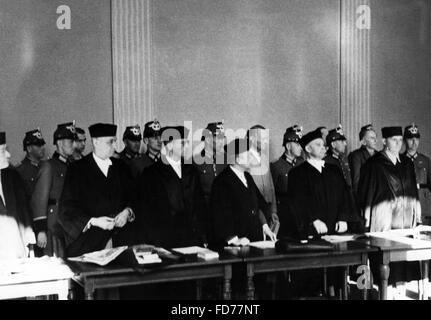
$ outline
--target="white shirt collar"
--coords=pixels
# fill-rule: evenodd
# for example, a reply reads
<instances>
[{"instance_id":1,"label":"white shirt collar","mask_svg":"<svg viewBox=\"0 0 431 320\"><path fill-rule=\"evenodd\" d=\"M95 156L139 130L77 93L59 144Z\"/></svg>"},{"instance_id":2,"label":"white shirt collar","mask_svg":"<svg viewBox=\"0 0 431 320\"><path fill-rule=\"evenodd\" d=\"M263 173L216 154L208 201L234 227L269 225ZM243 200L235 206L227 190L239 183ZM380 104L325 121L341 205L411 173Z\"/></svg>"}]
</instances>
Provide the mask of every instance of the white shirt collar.
<instances>
[{"instance_id":1,"label":"white shirt collar","mask_svg":"<svg viewBox=\"0 0 431 320\"><path fill-rule=\"evenodd\" d=\"M307 158L307 162L313 166L315 168L321 173L322 173L322 171L325 166L325 162L324 160L308 159Z\"/></svg>"},{"instance_id":2,"label":"white shirt collar","mask_svg":"<svg viewBox=\"0 0 431 320\"><path fill-rule=\"evenodd\" d=\"M385 152L386 156L388 157L391 162L395 165L398 163L396 162L401 162L399 156L400 155L394 156L390 153L386 151Z\"/></svg>"},{"instance_id":3,"label":"white shirt collar","mask_svg":"<svg viewBox=\"0 0 431 320\"><path fill-rule=\"evenodd\" d=\"M93 153L93 157L96 163L100 169L106 177L108 176L108 172L109 168L112 164L112 163L111 159L108 158L104 160L100 158Z\"/></svg>"},{"instance_id":4,"label":"white shirt collar","mask_svg":"<svg viewBox=\"0 0 431 320\"><path fill-rule=\"evenodd\" d=\"M245 176L244 172L239 170L233 166L231 165L230 167L231 169L241 181L244 185L244 186L248 188L248 184L246 179Z\"/></svg>"},{"instance_id":5,"label":"white shirt collar","mask_svg":"<svg viewBox=\"0 0 431 320\"><path fill-rule=\"evenodd\" d=\"M180 179L182 178L181 165L181 159L177 161L174 160L168 156L166 156L166 159L171 166L174 170Z\"/></svg>"}]
</instances>

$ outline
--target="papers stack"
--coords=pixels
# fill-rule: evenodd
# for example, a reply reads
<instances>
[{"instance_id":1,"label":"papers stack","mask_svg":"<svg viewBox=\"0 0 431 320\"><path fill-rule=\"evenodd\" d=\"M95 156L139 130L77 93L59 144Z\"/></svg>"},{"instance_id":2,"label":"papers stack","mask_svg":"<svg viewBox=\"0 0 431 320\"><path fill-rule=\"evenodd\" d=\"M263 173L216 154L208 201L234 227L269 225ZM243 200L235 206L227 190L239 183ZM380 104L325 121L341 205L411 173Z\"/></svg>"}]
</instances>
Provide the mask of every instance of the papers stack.
<instances>
[{"instance_id":1,"label":"papers stack","mask_svg":"<svg viewBox=\"0 0 431 320\"><path fill-rule=\"evenodd\" d=\"M92 263L102 266L106 266L109 263L114 260L122 253L129 248L127 246L123 246L121 247L115 248L102 250L89 253L83 255L78 257L68 258L68 260L81 262Z\"/></svg>"},{"instance_id":2,"label":"papers stack","mask_svg":"<svg viewBox=\"0 0 431 320\"><path fill-rule=\"evenodd\" d=\"M219 254L217 252L210 250L209 249L196 246L192 246L194 247L176 248L171 250L174 252L183 255L195 255L200 259L202 259L206 261L210 260L214 260L219 258Z\"/></svg>"}]
</instances>

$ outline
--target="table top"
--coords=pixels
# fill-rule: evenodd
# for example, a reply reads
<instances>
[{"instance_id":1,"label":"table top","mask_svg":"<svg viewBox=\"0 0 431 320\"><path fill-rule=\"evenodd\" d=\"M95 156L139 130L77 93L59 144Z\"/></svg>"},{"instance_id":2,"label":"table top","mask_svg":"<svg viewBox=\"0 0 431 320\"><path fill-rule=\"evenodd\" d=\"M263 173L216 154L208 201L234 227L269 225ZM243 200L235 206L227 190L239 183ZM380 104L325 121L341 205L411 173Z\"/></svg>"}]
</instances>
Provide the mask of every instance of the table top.
<instances>
[{"instance_id":1,"label":"table top","mask_svg":"<svg viewBox=\"0 0 431 320\"><path fill-rule=\"evenodd\" d=\"M67 260L66 263L76 275L85 276L94 276L111 275L127 273L135 273L137 268L141 272L155 272L167 270L199 268L210 266L225 266L223 265L242 262L242 259L230 254L222 252L220 255L219 259L206 261L204 260L199 260L196 258L192 258L188 261L174 262L162 259L162 263L157 263L149 265L140 265L135 268L112 264L105 266L100 266L95 264L79 262Z\"/></svg>"},{"instance_id":2,"label":"table top","mask_svg":"<svg viewBox=\"0 0 431 320\"><path fill-rule=\"evenodd\" d=\"M359 254L372 252L376 252L379 250L364 243L357 242L353 241L344 242L334 243L334 249L327 251L303 252L281 253L277 253L275 249L252 249L245 252L242 256L245 262L259 261L264 260L277 260L288 259L311 258L315 258L317 259L325 257L332 257L345 255L352 254Z\"/></svg>"},{"instance_id":3,"label":"table top","mask_svg":"<svg viewBox=\"0 0 431 320\"><path fill-rule=\"evenodd\" d=\"M41 258L20 259L4 261L0 261L0 286L39 282L70 279L75 275L72 271L65 263L62 259L51 257L45 257Z\"/></svg>"},{"instance_id":4,"label":"table top","mask_svg":"<svg viewBox=\"0 0 431 320\"><path fill-rule=\"evenodd\" d=\"M393 235L388 235L381 233L383 234L378 234L370 235L359 238L354 241L364 244L377 248L382 251L399 251L418 250L431 249L431 241L410 238L401 236Z\"/></svg>"}]
</instances>

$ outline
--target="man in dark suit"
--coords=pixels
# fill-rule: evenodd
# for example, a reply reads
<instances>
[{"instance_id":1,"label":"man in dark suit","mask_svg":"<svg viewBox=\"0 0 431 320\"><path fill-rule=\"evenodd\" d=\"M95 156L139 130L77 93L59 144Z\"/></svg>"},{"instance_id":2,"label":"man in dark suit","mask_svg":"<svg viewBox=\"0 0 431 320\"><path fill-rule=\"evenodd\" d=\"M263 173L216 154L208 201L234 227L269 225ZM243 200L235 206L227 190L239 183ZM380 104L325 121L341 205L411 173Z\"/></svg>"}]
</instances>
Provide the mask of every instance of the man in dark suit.
<instances>
[{"instance_id":1,"label":"man in dark suit","mask_svg":"<svg viewBox=\"0 0 431 320\"><path fill-rule=\"evenodd\" d=\"M11 168L9 164L10 155L7 149L6 142L6 136L5 132L0 132L0 260L5 259L27 258L29 254L29 245L35 244L35 237L31 225L31 218L23 180L15 169Z\"/></svg>"},{"instance_id":2,"label":"man in dark suit","mask_svg":"<svg viewBox=\"0 0 431 320\"><path fill-rule=\"evenodd\" d=\"M205 237L202 222L202 215L204 211L204 199L198 171L192 164L184 164L184 157L187 146L188 129L181 127L164 127L161 132L161 138L163 143L161 160L144 170L138 182L139 195L137 204L138 212L137 216L140 240L159 246L171 248L197 245L203 246Z\"/></svg>"},{"instance_id":3,"label":"man in dark suit","mask_svg":"<svg viewBox=\"0 0 431 320\"><path fill-rule=\"evenodd\" d=\"M115 150L116 134L117 127L115 125L98 123L89 127L94 152L76 162L72 163L68 169L60 202L59 221L65 232L66 248L67 256L77 256L86 253L116 246L134 244L134 234L133 229L134 213L131 208L132 196L132 181L130 172L126 164L120 160L112 158Z\"/></svg>"},{"instance_id":4,"label":"man in dark suit","mask_svg":"<svg viewBox=\"0 0 431 320\"><path fill-rule=\"evenodd\" d=\"M249 144L248 139L235 139L225 147L229 165L214 181L211 196L211 206L214 224L215 246L230 244L238 245L245 244L250 241L261 241L266 236L275 241L275 236L269 227L265 215L270 210L268 204L263 197L250 174L247 171L249 167Z\"/></svg>"},{"instance_id":5,"label":"man in dark suit","mask_svg":"<svg viewBox=\"0 0 431 320\"><path fill-rule=\"evenodd\" d=\"M37 177L33 194L30 203L32 211L35 231L37 239L37 247L35 247L35 252L36 256L41 256L45 255L52 256L64 257L64 244L63 233L58 223L58 207L59 201L63 187L65 175L74 150L73 143L76 138L75 123L66 123L58 125L53 138L56 149L51 159L43 162Z\"/></svg>"},{"instance_id":6,"label":"man in dark suit","mask_svg":"<svg viewBox=\"0 0 431 320\"><path fill-rule=\"evenodd\" d=\"M375 154L376 150L377 138L376 133L372 125L370 124L361 128L359 135L360 140L362 145L359 149L351 152L348 157L348 160L351 173L352 186L354 195L356 200L358 201L358 188L361 170L362 167L369 158Z\"/></svg>"}]
</instances>

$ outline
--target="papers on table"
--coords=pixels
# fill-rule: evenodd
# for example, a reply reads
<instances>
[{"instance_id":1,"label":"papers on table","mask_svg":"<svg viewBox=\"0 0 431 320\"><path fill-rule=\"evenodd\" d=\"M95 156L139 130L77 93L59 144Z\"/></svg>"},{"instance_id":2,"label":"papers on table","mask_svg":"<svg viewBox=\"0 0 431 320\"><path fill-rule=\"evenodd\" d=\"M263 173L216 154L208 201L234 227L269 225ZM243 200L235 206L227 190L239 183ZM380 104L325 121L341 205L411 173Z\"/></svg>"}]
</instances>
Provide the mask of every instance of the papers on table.
<instances>
[{"instance_id":1,"label":"papers on table","mask_svg":"<svg viewBox=\"0 0 431 320\"><path fill-rule=\"evenodd\" d=\"M275 242L273 241L260 241L256 242L252 242L248 245L251 247L257 248L260 249L274 249L275 247Z\"/></svg>"},{"instance_id":2,"label":"papers on table","mask_svg":"<svg viewBox=\"0 0 431 320\"><path fill-rule=\"evenodd\" d=\"M73 261L92 263L97 264L101 266L105 266L109 263L115 259L128 248L127 246L123 246L121 247L120 247L108 249L87 253L78 257L74 257L68 258L68 260Z\"/></svg>"},{"instance_id":3,"label":"papers on table","mask_svg":"<svg viewBox=\"0 0 431 320\"><path fill-rule=\"evenodd\" d=\"M323 239L331 243L341 243L355 240L358 236L359 235L328 235L320 237Z\"/></svg>"},{"instance_id":4,"label":"papers on table","mask_svg":"<svg viewBox=\"0 0 431 320\"><path fill-rule=\"evenodd\" d=\"M184 255L197 255L198 258L205 260L212 260L217 259L219 258L219 254L217 252L204 248L196 246L191 246L193 247L175 248L171 250L175 253L178 253Z\"/></svg>"}]
</instances>

